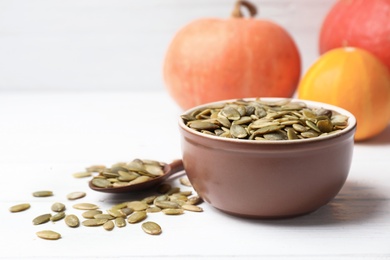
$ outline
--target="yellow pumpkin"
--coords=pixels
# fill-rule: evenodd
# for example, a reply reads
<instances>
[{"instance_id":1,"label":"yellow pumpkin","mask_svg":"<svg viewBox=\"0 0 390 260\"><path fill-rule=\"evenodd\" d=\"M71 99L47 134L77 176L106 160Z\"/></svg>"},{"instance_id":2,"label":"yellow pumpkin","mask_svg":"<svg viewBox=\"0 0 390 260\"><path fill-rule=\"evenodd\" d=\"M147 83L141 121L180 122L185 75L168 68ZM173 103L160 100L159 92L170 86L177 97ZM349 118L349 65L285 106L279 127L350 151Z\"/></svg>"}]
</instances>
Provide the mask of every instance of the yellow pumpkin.
<instances>
[{"instance_id":1,"label":"yellow pumpkin","mask_svg":"<svg viewBox=\"0 0 390 260\"><path fill-rule=\"evenodd\" d=\"M302 78L298 87L298 98L323 102L335 105L343 108L353 113L357 120L357 128L355 140L364 140L372 137L380 133L388 126L390 118L390 73L386 66L378 59L373 55L367 51L362 49L349 47L342 47L330 51L324 54L313 64Z\"/></svg>"}]
</instances>

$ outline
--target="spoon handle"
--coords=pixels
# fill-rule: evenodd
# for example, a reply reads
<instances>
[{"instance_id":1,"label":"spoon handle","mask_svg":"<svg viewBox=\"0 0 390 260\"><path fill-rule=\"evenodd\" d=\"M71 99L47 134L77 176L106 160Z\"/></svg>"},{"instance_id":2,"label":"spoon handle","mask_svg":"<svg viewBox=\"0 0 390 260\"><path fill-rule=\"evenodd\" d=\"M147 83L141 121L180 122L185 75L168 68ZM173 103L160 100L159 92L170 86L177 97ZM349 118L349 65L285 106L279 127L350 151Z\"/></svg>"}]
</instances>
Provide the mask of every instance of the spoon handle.
<instances>
[{"instance_id":1,"label":"spoon handle","mask_svg":"<svg viewBox=\"0 0 390 260\"><path fill-rule=\"evenodd\" d=\"M184 169L183 161L180 159L176 159L178 160L175 160L170 163L171 171L172 174L175 173L185 170Z\"/></svg>"}]
</instances>

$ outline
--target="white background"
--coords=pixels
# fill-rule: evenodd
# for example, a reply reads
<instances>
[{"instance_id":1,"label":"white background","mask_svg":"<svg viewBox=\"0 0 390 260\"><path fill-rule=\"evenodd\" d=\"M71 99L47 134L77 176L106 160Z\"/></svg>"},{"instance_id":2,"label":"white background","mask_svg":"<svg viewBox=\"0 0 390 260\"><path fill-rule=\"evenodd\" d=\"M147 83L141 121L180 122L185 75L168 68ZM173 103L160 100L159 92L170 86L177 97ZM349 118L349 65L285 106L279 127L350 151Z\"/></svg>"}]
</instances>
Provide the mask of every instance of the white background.
<instances>
[{"instance_id":1,"label":"white background","mask_svg":"<svg viewBox=\"0 0 390 260\"><path fill-rule=\"evenodd\" d=\"M235 1L229 0L76 0L0 0L0 91L83 91L118 90L122 91L155 90L165 89L162 78L162 66L166 50L175 33L185 25L196 19L208 17L228 18ZM271 19L288 30L297 43L301 53L303 64L303 72L318 56L318 36L321 23L334 0L253 0L259 10L258 18Z\"/></svg>"}]
</instances>

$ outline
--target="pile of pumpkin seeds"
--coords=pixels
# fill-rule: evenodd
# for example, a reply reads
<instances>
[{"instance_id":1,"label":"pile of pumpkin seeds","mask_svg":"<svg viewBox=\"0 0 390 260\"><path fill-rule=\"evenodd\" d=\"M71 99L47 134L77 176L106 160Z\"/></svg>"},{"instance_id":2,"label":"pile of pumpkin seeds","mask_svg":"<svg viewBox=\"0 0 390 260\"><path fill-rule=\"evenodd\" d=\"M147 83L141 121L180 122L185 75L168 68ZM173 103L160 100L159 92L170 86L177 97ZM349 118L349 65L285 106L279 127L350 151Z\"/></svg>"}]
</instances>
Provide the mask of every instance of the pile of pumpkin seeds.
<instances>
[{"instance_id":1,"label":"pile of pumpkin seeds","mask_svg":"<svg viewBox=\"0 0 390 260\"><path fill-rule=\"evenodd\" d=\"M274 101L266 101L259 99L253 100L238 100L204 108L199 109L187 114L182 115L181 117L185 124L190 128L205 134L228 138L256 140L291 140L312 138L336 133L344 129L348 126L348 117L323 108L309 108L304 102L285 99Z\"/></svg>"},{"instance_id":2,"label":"pile of pumpkin seeds","mask_svg":"<svg viewBox=\"0 0 390 260\"><path fill-rule=\"evenodd\" d=\"M161 212L167 215L183 215L185 211L200 212L204 210L198 205L204 201L196 194L193 194L192 190L183 190L179 187L173 187L168 183L162 183L148 196L140 200L136 200L124 201L104 210L94 203L76 203L72 205L72 208L82 211L81 216L74 214L66 214L66 205L61 202L57 202L53 203L49 211L32 219L32 225L42 225L49 222L55 222L63 220L69 228L76 228L81 225L87 227L95 227L102 226L105 230L110 231L116 227L121 229L129 224L142 223L141 227L144 232L151 235L158 235L162 233L162 229L160 225L152 221L146 221L149 214ZM101 165L97 165L86 168L86 171L72 174L76 178L92 177L94 172L100 176L105 172L113 172L115 167L108 168ZM50 240L56 240L61 238L61 234L48 228L35 233L40 238ZM10 212L15 213L27 210L31 207L31 203L20 203L9 208ZM75 191L68 194L66 197L69 201L73 201L86 197L86 192ZM33 192L33 197L50 197L54 195L53 191L47 190ZM180 184L187 187L192 187L187 177L185 176L180 178ZM156 165L156 161L147 160L143 160L143 163ZM158 163L162 169L165 163ZM114 166L124 165L122 163L114 164Z\"/></svg>"},{"instance_id":3,"label":"pile of pumpkin seeds","mask_svg":"<svg viewBox=\"0 0 390 260\"><path fill-rule=\"evenodd\" d=\"M87 172L98 172L99 174L92 179L92 185L101 188L117 187L121 187L135 184L147 181L153 178L159 177L164 174L164 169L165 163L153 160L145 160L135 159L127 163L123 162L114 164L109 168L104 167L106 166L98 165L87 168Z\"/></svg>"}]
</instances>

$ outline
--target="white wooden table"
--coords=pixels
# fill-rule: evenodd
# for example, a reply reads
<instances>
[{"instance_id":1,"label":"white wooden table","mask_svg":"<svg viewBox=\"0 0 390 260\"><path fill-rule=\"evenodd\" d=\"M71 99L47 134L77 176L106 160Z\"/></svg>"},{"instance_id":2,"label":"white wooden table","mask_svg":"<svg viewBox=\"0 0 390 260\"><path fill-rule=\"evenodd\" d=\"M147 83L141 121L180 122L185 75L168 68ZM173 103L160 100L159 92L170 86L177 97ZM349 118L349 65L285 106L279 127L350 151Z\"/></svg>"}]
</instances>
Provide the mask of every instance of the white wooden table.
<instances>
[{"instance_id":1,"label":"white wooden table","mask_svg":"<svg viewBox=\"0 0 390 260\"><path fill-rule=\"evenodd\" d=\"M72 208L75 202L66 200L66 195L73 191L86 191L88 196L76 202L93 202L106 209L118 201L135 199L137 195L114 196L89 190L86 179L74 179L71 175L93 164L107 164L139 158L149 158L168 162L181 156L180 139L177 122L180 110L165 92L131 93L59 93L55 94L0 93L0 164L2 177L0 195L0 259L63 259L85 259L89 258L116 259L135 257L142 259L164 258L177 259L225 259L229 258L242 259L331 259L390 259L390 126L381 135L367 142L356 144L350 174L344 188L334 200L314 213L296 218L280 220L248 220L227 215L203 203L204 213L186 213L181 216L166 216L161 213L149 214L149 220L159 222L164 232L157 237L144 234L139 225L131 225L108 232L101 228L89 228L82 226L74 229L67 227L63 221L34 226L31 220L36 216L50 211L51 204L58 201L66 204L68 214L73 213L81 216L81 212ZM62 234L62 239L55 241L49 241L38 238L34 233L43 229L52 229ZM29 210L18 213L9 213L9 206L27 201L32 205ZM34 198L31 192L47 189L54 191L54 197ZM178 184L177 178L171 181Z\"/></svg>"}]
</instances>

